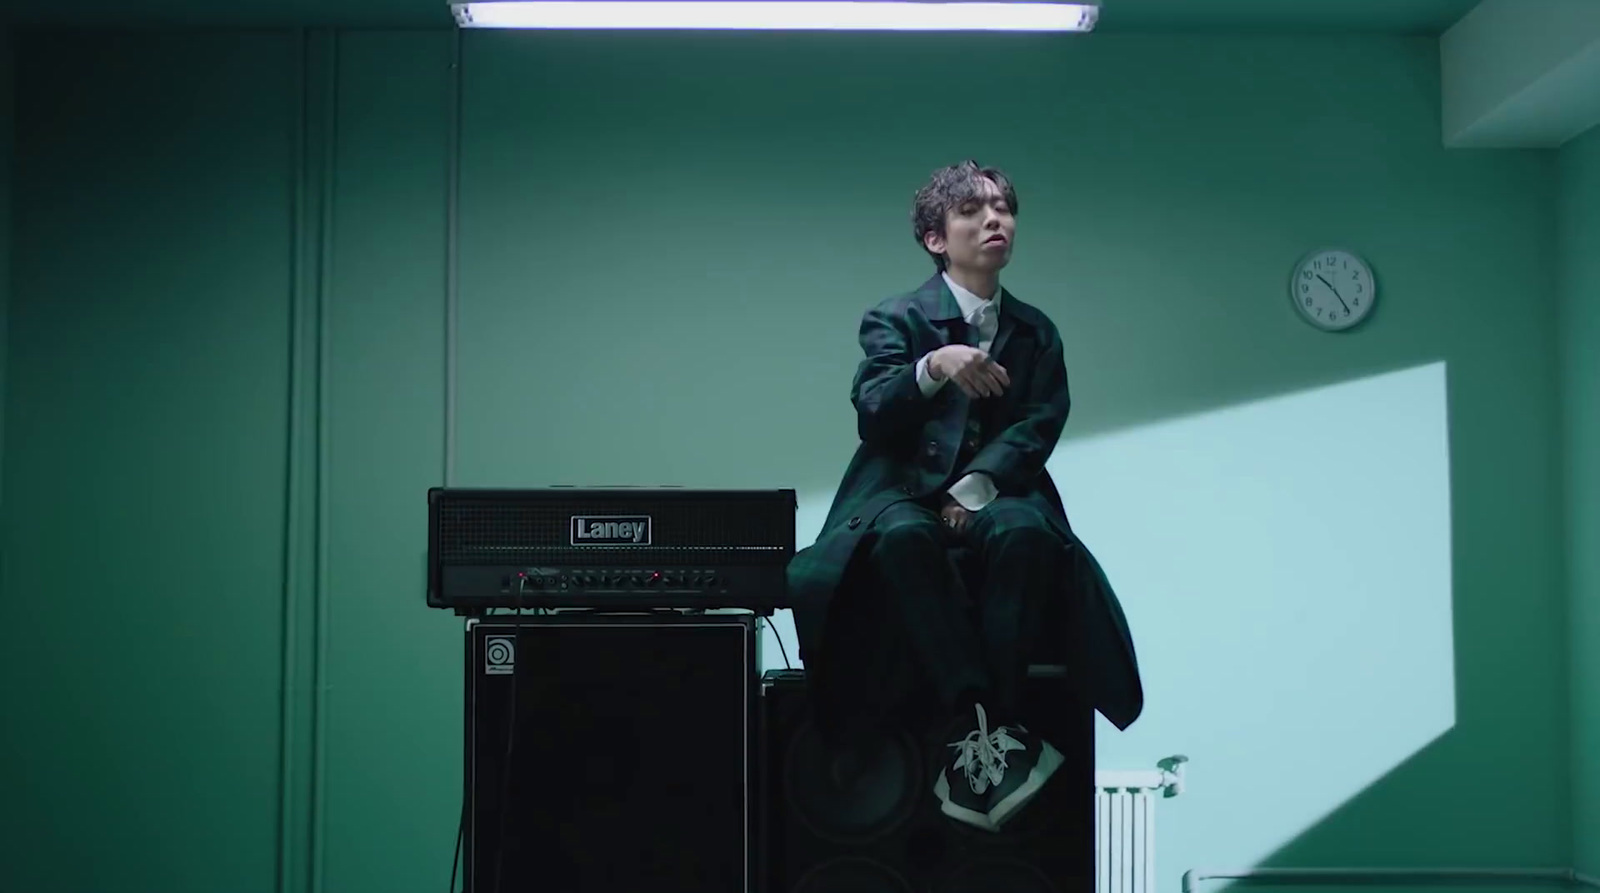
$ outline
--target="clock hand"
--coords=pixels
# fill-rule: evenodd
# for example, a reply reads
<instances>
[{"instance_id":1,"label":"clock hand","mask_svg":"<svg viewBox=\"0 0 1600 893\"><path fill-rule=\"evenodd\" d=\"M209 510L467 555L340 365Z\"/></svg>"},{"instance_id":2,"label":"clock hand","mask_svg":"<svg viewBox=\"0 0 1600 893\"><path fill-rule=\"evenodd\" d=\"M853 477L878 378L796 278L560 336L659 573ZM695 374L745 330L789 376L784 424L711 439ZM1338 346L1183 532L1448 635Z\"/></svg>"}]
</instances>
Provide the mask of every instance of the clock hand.
<instances>
[{"instance_id":1,"label":"clock hand","mask_svg":"<svg viewBox=\"0 0 1600 893\"><path fill-rule=\"evenodd\" d=\"M1317 278L1332 291L1339 300L1347 313L1349 312L1349 308L1337 291L1328 281L1319 274L1317 274Z\"/></svg>"}]
</instances>

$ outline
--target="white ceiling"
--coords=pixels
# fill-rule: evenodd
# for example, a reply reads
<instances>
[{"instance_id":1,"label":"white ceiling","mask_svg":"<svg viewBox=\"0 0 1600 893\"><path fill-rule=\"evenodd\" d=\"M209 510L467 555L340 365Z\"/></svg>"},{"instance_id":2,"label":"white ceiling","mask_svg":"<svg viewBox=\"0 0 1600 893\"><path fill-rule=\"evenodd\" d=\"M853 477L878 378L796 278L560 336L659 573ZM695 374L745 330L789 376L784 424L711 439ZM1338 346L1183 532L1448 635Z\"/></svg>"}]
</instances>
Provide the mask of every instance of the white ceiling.
<instances>
[{"instance_id":1,"label":"white ceiling","mask_svg":"<svg viewBox=\"0 0 1600 893\"><path fill-rule=\"evenodd\" d=\"M451 27L446 0L0 0L0 14L13 23L38 25L249 26ZM1425 34L1440 34L1475 5L1476 0L1102 0L1102 28L1107 31L1285 31L1330 30ZM1543 0L1525 0L1532 5Z\"/></svg>"}]
</instances>

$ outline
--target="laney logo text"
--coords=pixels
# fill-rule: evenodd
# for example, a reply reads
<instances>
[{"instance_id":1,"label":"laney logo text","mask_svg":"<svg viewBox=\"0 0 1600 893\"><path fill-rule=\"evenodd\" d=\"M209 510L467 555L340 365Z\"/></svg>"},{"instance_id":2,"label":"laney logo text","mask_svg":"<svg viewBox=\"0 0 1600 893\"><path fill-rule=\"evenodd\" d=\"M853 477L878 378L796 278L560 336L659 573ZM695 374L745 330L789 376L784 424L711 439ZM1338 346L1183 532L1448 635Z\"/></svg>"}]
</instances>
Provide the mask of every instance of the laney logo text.
<instances>
[{"instance_id":1,"label":"laney logo text","mask_svg":"<svg viewBox=\"0 0 1600 893\"><path fill-rule=\"evenodd\" d=\"M651 518L647 516L572 516L571 545L649 545L651 541Z\"/></svg>"}]
</instances>

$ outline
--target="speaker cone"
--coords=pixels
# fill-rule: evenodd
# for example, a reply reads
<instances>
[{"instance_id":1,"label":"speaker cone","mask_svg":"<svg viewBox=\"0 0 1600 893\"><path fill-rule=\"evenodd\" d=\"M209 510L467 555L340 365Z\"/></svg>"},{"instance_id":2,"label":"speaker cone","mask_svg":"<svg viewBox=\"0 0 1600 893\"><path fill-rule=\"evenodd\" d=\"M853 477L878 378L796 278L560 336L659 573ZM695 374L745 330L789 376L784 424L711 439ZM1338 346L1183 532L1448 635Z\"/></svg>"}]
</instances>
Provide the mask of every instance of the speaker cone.
<instances>
[{"instance_id":1,"label":"speaker cone","mask_svg":"<svg viewBox=\"0 0 1600 893\"><path fill-rule=\"evenodd\" d=\"M883 863L874 860L856 857L844 857L819 864L803 876L790 893L913 893L910 884L897 872Z\"/></svg>"},{"instance_id":2,"label":"speaker cone","mask_svg":"<svg viewBox=\"0 0 1600 893\"><path fill-rule=\"evenodd\" d=\"M933 884L934 893L1068 893L1057 888L1038 868L1021 861L993 859L984 859L963 864Z\"/></svg>"},{"instance_id":3,"label":"speaker cone","mask_svg":"<svg viewBox=\"0 0 1600 893\"><path fill-rule=\"evenodd\" d=\"M920 794L921 762L911 738L904 734L884 733L865 736L839 747L829 747L808 721L791 740L784 767L784 787L792 809L814 834L838 843L861 844L891 832L914 814Z\"/></svg>"}]
</instances>

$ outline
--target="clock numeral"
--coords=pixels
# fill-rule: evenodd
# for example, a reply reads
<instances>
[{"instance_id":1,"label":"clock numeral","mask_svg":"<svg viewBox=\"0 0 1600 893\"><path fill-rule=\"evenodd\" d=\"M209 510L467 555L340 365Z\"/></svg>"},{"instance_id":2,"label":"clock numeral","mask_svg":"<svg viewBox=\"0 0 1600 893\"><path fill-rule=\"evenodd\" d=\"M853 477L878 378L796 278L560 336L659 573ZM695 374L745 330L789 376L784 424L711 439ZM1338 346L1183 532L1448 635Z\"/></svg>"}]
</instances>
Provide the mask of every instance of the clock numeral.
<instances>
[{"instance_id":1,"label":"clock numeral","mask_svg":"<svg viewBox=\"0 0 1600 893\"><path fill-rule=\"evenodd\" d=\"M1305 306L1309 307L1313 306L1313 298L1307 296L1304 301Z\"/></svg>"},{"instance_id":2,"label":"clock numeral","mask_svg":"<svg viewBox=\"0 0 1600 893\"><path fill-rule=\"evenodd\" d=\"M1355 290L1358 294L1363 292L1363 288L1358 281L1355 285Z\"/></svg>"}]
</instances>

